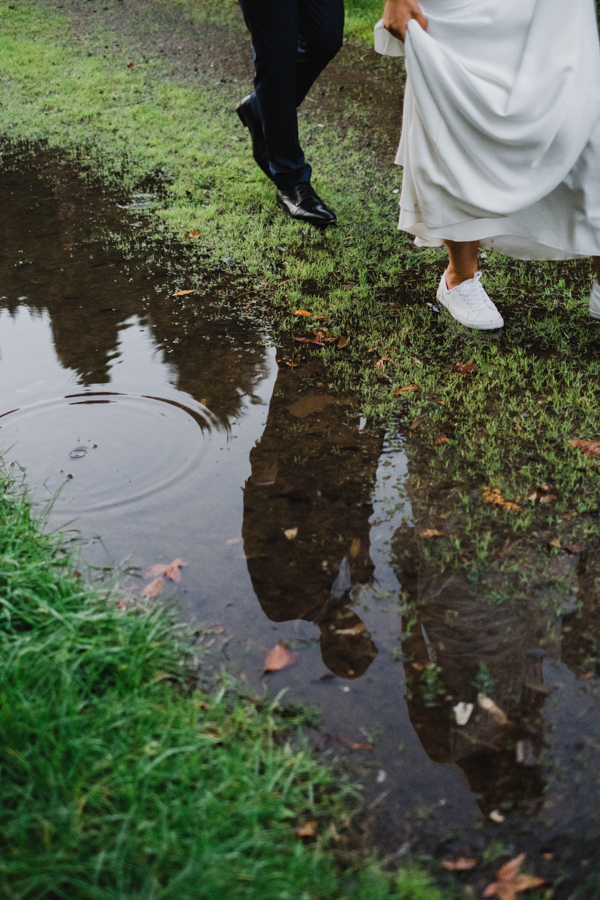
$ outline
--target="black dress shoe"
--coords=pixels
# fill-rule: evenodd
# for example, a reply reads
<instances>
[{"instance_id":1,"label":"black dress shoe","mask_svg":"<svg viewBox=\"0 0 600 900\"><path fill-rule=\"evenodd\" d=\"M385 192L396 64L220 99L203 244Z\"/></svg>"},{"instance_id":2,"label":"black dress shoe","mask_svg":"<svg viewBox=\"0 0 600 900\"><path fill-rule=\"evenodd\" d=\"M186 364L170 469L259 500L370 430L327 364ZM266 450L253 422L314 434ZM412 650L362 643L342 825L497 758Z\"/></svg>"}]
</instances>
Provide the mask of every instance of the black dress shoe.
<instances>
[{"instance_id":1,"label":"black dress shoe","mask_svg":"<svg viewBox=\"0 0 600 900\"><path fill-rule=\"evenodd\" d=\"M293 218L316 225L324 226L336 223L336 215L317 195L309 182L303 182L288 188L279 188L276 195L278 204Z\"/></svg>"},{"instance_id":2,"label":"black dress shoe","mask_svg":"<svg viewBox=\"0 0 600 900\"><path fill-rule=\"evenodd\" d=\"M260 119L253 109L250 94L240 101L236 107L236 111L243 125L248 128L251 136L253 157L255 161L269 179L272 178L270 170L269 163L263 131Z\"/></svg>"}]
</instances>

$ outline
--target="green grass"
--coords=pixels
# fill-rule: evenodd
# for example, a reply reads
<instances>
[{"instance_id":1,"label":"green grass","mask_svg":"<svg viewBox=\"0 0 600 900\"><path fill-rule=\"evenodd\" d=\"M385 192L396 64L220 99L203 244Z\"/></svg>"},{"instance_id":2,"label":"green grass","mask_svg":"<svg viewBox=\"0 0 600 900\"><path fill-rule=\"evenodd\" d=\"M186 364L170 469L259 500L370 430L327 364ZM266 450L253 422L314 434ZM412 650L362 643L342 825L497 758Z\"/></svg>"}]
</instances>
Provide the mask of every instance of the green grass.
<instances>
[{"instance_id":1,"label":"green grass","mask_svg":"<svg viewBox=\"0 0 600 900\"><path fill-rule=\"evenodd\" d=\"M441 545L448 561L482 553L481 533L548 528L584 540L600 500L599 461L585 458L568 440L600 438L600 327L588 319L586 299L592 275L588 261L553 264L515 262L493 254L482 254L481 265L489 293L497 300L508 324L496 340L468 331L430 306L445 260L443 251L414 251L408 237L396 231L398 170L364 139L377 123L366 122L358 101L306 105L301 122L303 142L315 169L315 185L336 208L341 225L322 234L287 220L275 206L272 187L251 162L247 135L232 109L245 85L217 78L210 66L176 69L145 48L143 37L111 29L112 13L123 5L107 0L89 34L74 33L69 19L50 12L45 2L19 0L0 8L0 75L3 87L0 134L15 140L42 140L74 156L83 170L127 192L154 183L162 193L154 215L154 233L140 234L136 243L149 255L162 255L171 269L179 265L183 287L200 286L229 259L233 294L253 289L260 300L249 311L275 325L280 337L310 335L324 320L293 315L299 307L330 319L324 326L332 338L349 337L346 349L294 350L297 361L314 351L324 358L330 384L359 395L366 418L406 434L416 500L428 511L450 496L458 522ZM226 25L234 42L247 39L235 4L176 0L186 21ZM485 503L480 492L490 484L522 509L515 513ZM557 500L544 507L526 499L542 484L550 484ZM374 4L349 4L349 23L376 15ZM173 0L156 2L156 23L147 26L160 30L161 10L173 9ZM475 363L476 371L468 377L455 371L455 363ZM402 71L385 60L381 65L400 80ZM397 396L394 391L413 383L419 390ZM200 240L186 243L185 233L200 230Z\"/></svg>"},{"instance_id":2,"label":"green grass","mask_svg":"<svg viewBox=\"0 0 600 900\"><path fill-rule=\"evenodd\" d=\"M185 666L189 648L162 609L148 610L83 584L59 541L44 535L26 496L0 471L0 893L3 898L57 898L89 900L164 898L271 900L305 898L443 900L443 896L418 869L385 875L373 861L355 865L332 851L331 824L343 834L348 788L335 787L332 770L313 761L302 740L276 710L243 699L225 679L202 690ZM295 832L307 821L316 821L316 838L304 842Z\"/></svg>"}]
</instances>

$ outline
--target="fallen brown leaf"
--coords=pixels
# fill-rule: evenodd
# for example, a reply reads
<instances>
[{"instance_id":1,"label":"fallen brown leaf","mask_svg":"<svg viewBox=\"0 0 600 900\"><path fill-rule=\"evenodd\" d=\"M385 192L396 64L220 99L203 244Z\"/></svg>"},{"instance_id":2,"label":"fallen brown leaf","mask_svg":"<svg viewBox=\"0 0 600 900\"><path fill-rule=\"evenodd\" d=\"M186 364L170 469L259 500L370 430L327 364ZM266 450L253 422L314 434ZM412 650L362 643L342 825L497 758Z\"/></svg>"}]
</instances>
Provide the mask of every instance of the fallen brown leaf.
<instances>
[{"instance_id":1,"label":"fallen brown leaf","mask_svg":"<svg viewBox=\"0 0 600 900\"><path fill-rule=\"evenodd\" d=\"M171 564L155 564L150 567L146 574L146 578L154 578L162 576L165 576L171 580L179 582L181 579L180 569L188 564L180 558L176 558Z\"/></svg>"},{"instance_id":2,"label":"fallen brown leaf","mask_svg":"<svg viewBox=\"0 0 600 900\"><path fill-rule=\"evenodd\" d=\"M425 538L429 538L437 536L443 536L442 532L436 529L426 529L420 532L421 536Z\"/></svg>"},{"instance_id":3,"label":"fallen brown leaf","mask_svg":"<svg viewBox=\"0 0 600 900\"><path fill-rule=\"evenodd\" d=\"M143 597L150 598L154 597L158 595L162 592L164 584L162 577L158 577L145 586L141 593Z\"/></svg>"},{"instance_id":4,"label":"fallen brown leaf","mask_svg":"<svg viewBox=\"0 0 600 900\"><path fill-rule=\"evenodd\" d=\"M296 362L292 360L284 360L285 364L286 365L291 368L297 367L301 364L298 362Z\"/></svg>"},{"instance_id":5,"label":"fallen brown leaf","mask_svg":"<svg viewBox=\"0 0 600 900\"><path fill-rule=\"evenodd\" d=\"M337 741L349 749L356 750L373 750L373 743L366 741L354 741L338 736Z\"/></svg>"},{"instance_id":6,"label":"fallen brown leaf","mask_svg":"<svg viewBox=\"0 0 600 900\"><path fill-rule=\"evenodd\" d=\"M340 336L337 343L337 349L342 349L346 347L349 341L349 337L347 336Z\"/></svg>"},{"instance_id":7,"label":"fallen brown leaf","mask_svg":"<svg viewBox=\"0 0 600 900\"><path fill-rule=\"evenodd\" d=\"M385 363L388 362L392 362L391 358L387 357L381 357L375 364L377 368L384 369L385 367Z\"/></svg>"},{"instance_id":8,"label":"fallen brown leaf","mask_svg":"<svg viewBox=\"0 0 600 900\"><path fill-rule=\"evenodd\" d=\"M477 371L477 365L474 363L470 363L466 364L462 363L455 363L453 367L455 371L459 373L459 374L470 375Z\"/></svg>"},{"instance_id":9,"label":"fallen brown leaf","mask_svg":"<svg viewBox=\"0 0 600 900\"><path fill-rule=\"evenodd\" d=\"M175 297L186 295L194 292L194 289L184 289L186 290L181 290L176 292L171 295Z\"/></svg>"},{"instance_id":10,"label":"fallen brown leaf","mask_svg":"<svg viewBox=\"0 0 600 900\"><path fill-rule=\"evenodd\" d=\"M516 894L534 887L538 887L544 883L544 879L521 873L520 870L526 855L523 853L508 862L496 872L497 881L487 886L482 897L492 897L496 896L502 900L515 900Z\"/></svg>"},{"instance_id":11,"label":"fallen brown leaf","mask_svg":"<svg viewBox=\"0 0 600 900\"><path fill-rule=\"evenodd\" d=\"M439 445L446 443L450 440L447 436L440 436L434 441L434 445L438 446Z\"/></svg>"},{"instance_id":12,"label":"fallen brown leaf","mask_svg":"<svg viewBox=\"0 0 600 900\"><path fill-rule=\"evenodd\" d=\"M582 551L582 546L576 543L572 543L574 544L565 545L564 548L566 550L570 553L574 555L579 555Z\"/></svg>"},{"instance_id":13,"label":"fallen brown leaf","mask_svg":"<svg viewBox=\"0 0 600 900\"><path fill-rule=\"evenodd\" d=\"M531 494L527 497L528 500L533 501L537 501L541 503L547 503L557 499L557 496L549 492L547 488L538 488Z\"/></svg>"},{"instance_id":14,"label":"fallen brown leaf","mask_svg":"<svg viewBox=\"0 0 600 900\"><path fill-rule=\"evenodd\" d=\"M289 646L280 640L275 647L268 651L265 658L264 665L264 671L267 672L277 671L281 669L294 664L298 659L298 654L290 651Z\"/></svg>"},{"instance_id":15,"label":"fallen brown leaf","mask_svg":"<svg viewBox=\"0 0 600 900\"><path fill-rule=\"evenodd\" d=\"M297 831L296 834L299 837L313 837L316 835L317 821L310 821L301 826Z\"/></svg>"},{"instance_id":16,"label":"fallen brown leaf","mask_svg":"<svg viewBox=\"0 0 600 900\"><path fill-rule=\"evenodd\" d=\"M561 544L560 539L555 537L556 538L553 538L548 542L550 547L554 548L555 549L561 549Z\"/></svg>"},{"instance_id":17,"label":"fallen brown leaf","mask_svg":"<svg viewBox=\"0 0 600 900\"><path fill-rule=\"evenodd\" d=\"M511 502L506 501L498 488L485 487L482 491L482 496L485 502L498 505L507 509L515 511L520 511L521 507Z\"/></svg>"},{"instance_id":18,"label":"fallen brown leaf","mask_svg":"<svg viewBox=\"0 0 600 900\"><path fill-rule=\"evenodd\" d=\"M442 862L442 866L449 871L468 871L472 869L476 866L477 862L474 858L459 857L457 860L445 859Z\"/></svg>"},{"instance_id":19,"label":"fallen brown leaf","mask_svg":"<svg viewBox=\"0 0 600 900\"><path fill-rule=\"evenodd\" d=\"M577 439L570 439L569 444L574 447L581 450L588 458L594 458L600 456L600 441L585 441Z\"/></svg>"},{"instance_id":20,"label":"fallen brown leaf","mask_svg":"<svg viewBox=\"0 0 600 900\"><path fill-rule=\"evenodd\" d=\"M201 231L199 230L191 230L193 231L186 232L185 237L190 240L194 240L198 239L201 235Z\"/></svg>"},{"instance_id":21,"label":"fallen brown leaf","mask_svg":"<svg viewBox=\"0 0 600 900\"><path fill-rule=\"evenodd\" d=\"M415 384L411 384L396 389L392 392L394 396L398 396L419 390L419 386Z\"/></svg>"},{"instance_id":22,"label":"fallen brown leaf","mask_svg":"<svg viewBox=\"0 0 600 900\"><path fill-rule=\"evenodd\" d=\"M313 314L307 310L299 309L295 311L294 310L293 314L298 316L302 316L309 317Z\"/></svg>"}]
</instances>

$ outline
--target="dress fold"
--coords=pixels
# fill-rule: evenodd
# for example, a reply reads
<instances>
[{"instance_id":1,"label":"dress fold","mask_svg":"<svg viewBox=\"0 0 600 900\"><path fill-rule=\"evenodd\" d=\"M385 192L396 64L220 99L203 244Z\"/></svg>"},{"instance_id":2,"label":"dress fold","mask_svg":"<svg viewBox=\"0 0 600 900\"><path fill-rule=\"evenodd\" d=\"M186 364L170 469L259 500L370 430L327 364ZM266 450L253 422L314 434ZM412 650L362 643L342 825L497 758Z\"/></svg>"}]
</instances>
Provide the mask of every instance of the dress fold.
<instances>
[{"instance_id":1,"label":"dress fold","mask_svg":"<svg viewBox=\"0 0 600 900\"><path fill-rule=\"evenodd\" d=\"M482 240L482 245L521 259L561 259L600 254L600 52L594 0L501 0L422 0L421 7L429 23L426 32L414 20L409 23L405 45L407 77L402 134L396 162L404 168L399 227L417 236L422 244L439 245L444 240Z\"/></svg>"}]
</instances>

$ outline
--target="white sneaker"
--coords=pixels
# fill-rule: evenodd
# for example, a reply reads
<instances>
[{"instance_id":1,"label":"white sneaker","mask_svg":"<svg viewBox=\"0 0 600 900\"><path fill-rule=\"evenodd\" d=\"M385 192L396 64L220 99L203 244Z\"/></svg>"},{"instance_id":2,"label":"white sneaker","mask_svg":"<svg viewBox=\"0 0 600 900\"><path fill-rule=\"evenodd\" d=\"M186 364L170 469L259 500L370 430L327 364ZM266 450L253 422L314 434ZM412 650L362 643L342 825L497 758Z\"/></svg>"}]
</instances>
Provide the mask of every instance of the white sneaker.
<instances>
[{"instance_id":1,"label":"white sneaker","mask_svg":"<svg viewBox=\"0 0 600 900\"><path fill-rule=\"evenodd\" d=\"M442 276L437 293L437 299L450 313L457 321L468 327L481 330L489 330L501 328L504 324L503 318L480 283L481 272L476 272L474 277L461 283L452 289L448 289L445 272ZM600 298L598 308L600 317Z\"/></svg>"},{"instance_id":2,"label":"white sneaker","mask_svg":"<svg viewBox=\"0 0 600 900\"><path fill-rule=\"evenodd\" d=\"M600 319L600 284L596 281L595 281L590 293L589 304L589 313L592 318L596 319Z\"/></svg>"}]
</instances>

